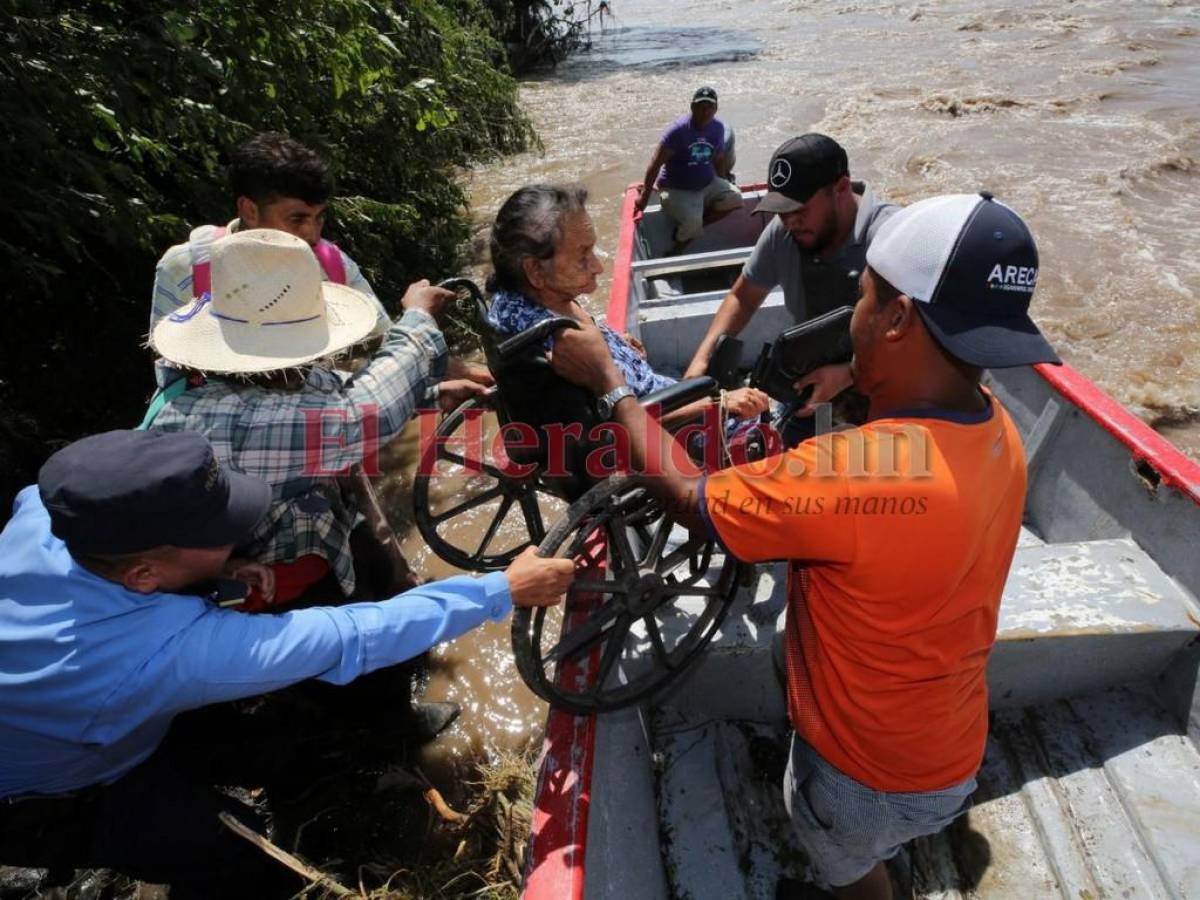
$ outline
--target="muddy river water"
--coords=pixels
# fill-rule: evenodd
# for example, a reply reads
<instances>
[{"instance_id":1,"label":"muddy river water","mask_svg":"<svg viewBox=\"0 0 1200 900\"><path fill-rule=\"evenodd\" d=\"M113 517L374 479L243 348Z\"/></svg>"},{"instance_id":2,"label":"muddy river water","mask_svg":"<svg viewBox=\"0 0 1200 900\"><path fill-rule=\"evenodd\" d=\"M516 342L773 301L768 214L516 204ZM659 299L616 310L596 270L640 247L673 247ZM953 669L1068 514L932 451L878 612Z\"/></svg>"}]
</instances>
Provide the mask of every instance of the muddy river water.
<instances>
[{"instance_id":1,"label":"muddy river water","mask_svg":"<svg viewBox=\"0 0 1200 900\"><path fill-rule=\"evenodd\" d=\"M1200 454L1200 3L1081 1L880 3L849 0L613 0L617 17L593 32L594 48L544 77L524 83L521 95L545 148L467 174L482 247L488 222L509 192L530 181L583 181L602 247L614 251L622 189L640 178L665 123L685 111L693 89L709 83L720 93L720 117L737 129L737 180L762 182L772 150L787 137L814 129L835 136L848 150L853 175L899 203L945 192L990 190L1026 217L1039 241L1042 267L1033 312L1064 358L1194 457ZM512 667L507 625L490 627L438 653L428 695L455 698L464 705L463 723L436 750L452 759L474 750L520 747L539 728L545 712L524 689ZM447 573L411 530L405 544L425 572ZM607 279L590 303L600 313L607 296Z\"/></svg>"}]
</instances>

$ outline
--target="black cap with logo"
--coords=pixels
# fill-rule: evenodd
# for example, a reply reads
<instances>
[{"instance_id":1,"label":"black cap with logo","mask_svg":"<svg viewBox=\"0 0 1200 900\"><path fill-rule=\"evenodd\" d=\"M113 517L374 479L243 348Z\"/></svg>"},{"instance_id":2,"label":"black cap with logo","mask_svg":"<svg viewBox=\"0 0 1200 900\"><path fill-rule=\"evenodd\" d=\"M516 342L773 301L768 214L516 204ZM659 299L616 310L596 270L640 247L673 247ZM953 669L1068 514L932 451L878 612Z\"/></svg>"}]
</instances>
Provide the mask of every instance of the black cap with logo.
<instances>
[{"instance_id":1,"label":"black cap with logo","mask_svg":"<svg viewBox=\"0 0 1200 900\"><path fill-rule=\"evenodd\" d=\"M113 554L134 553L165 545L187 548L217 547L244 541L267 510L272 493L262 480L226 469L218 462L207 439L196 432L112 431L79 440L52 455L39 471L38 484L41 499L50 515L52 532L75 554Z\"/></svg>"},{"instance_id":2,"label":"black cap with logo","mask_svg":"<svg viewBox=\"0 0 1200 900\"><path fill-rule=\"evenodd\" d=\"M691 101L692 105L700 103L707 103L718 104L717 92L710 86L702 86L696 90Z\"/></svg>"},{"instance_id":3,"label":"black cap with logo","mask_svg":"<svg viewBox=\"0 0 1200 900\"><path fill-rule=\"evenodd\" d=\"M754 213L786 213L798 210L819 189L835 182L841 177L849 174L847 154L840 144L826 135L810 133L789 140L780 146L771 157L767 178L768 192L755 209Z\"/></svg>"}]
</instances>

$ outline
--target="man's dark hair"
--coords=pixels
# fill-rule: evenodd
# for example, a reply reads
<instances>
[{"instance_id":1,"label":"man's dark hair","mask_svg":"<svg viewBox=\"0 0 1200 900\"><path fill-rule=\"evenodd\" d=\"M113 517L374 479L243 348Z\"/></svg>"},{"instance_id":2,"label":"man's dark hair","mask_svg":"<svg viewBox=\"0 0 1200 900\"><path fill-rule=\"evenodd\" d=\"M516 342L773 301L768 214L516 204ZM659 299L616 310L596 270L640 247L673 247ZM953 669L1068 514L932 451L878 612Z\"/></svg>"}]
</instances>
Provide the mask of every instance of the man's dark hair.
<instances>
[{"instance_id":1,"label":"man's dark hair","mask_svg":"<svg viewBox=\"0 0 1200 900\"><path fill-rule=\"evenodd\" d=\"M883 307L900 296L902 292L887 281L873 269L869 267L867 269L867 276L872 280L878 306Z\"/></svg>"},{"instance_id":2,"label":"man's dark hair","mask_svg":"<svg viewBox=\"0 0 1200 900\"><path fill-rule=\"evenodd\" d=\"M235 197L245 196L261 205L283 198L297 198L309 204L316 205L328 202L334 191L334 181L327 162L311 149L285 135L277 133L263 133L257 135L235 149L231 156L229 171L230 186Z\"/></svg>"},{"instance_id":3,"label":"man's dark hair","mask_svg":"<svg viewBox=\"0 0 1200 900\"><path fill-rule=\"evenodd\" d=\"M563 235L563 219L570 212L584 211L588 194L586 188L579 184L567 185L534 184L522 187L507 199L498 212L490 237L490 252L493 270L487 285L489 290L526 291L529 287L522 262L529 257L544 261L554 257Z\"/></svg>"}]
</instances>

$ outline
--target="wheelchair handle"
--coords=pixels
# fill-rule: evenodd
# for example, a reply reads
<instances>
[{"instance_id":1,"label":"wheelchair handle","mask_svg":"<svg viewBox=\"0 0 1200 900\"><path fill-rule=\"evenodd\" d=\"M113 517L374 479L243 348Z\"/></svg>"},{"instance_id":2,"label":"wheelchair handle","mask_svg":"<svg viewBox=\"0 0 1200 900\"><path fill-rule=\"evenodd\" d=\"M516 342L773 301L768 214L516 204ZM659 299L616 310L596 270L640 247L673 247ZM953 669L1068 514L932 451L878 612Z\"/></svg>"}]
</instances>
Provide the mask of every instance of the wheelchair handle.
<instances>
[{"instance_id":1,"label":"wheelchair handle","mask_svg":"<svg viewBox=\"0 0 1200 900\"><path fill-rule=\"evenodd\" d=\"M539 345L551 335L564 328L580 329L580 324L572 318L561 316L556 316L539 322L527 329L501 342L497 349L501 360L507 360L534 345Z\"/></svg>"},{"instance_id":2,"label":"wheelchair handle","mask_svg":"<svg viewBox=\"0 0 1200 900\"><path fill-rule=\"evenodd\" d=\"M439 282L437 287L451 291L455 293L464 292L469 294L477 315L481 321L486 320L487 312L487 306L483 292L473 280L465 277L453 277Z\"/></svg>"},{"instance_id":3,"label":"wheelchair handle","mask_svg":"<svg viewBox=\"0 0 1200 900\"><path fill-rule=\"evenodd\" d=\"M455 292L465 291L477 302L483 302L484 298L482 291L474 281L468 278L462 277L453 277L442 281L437 284L437 287Z\"/></svg>"}]
</instances>

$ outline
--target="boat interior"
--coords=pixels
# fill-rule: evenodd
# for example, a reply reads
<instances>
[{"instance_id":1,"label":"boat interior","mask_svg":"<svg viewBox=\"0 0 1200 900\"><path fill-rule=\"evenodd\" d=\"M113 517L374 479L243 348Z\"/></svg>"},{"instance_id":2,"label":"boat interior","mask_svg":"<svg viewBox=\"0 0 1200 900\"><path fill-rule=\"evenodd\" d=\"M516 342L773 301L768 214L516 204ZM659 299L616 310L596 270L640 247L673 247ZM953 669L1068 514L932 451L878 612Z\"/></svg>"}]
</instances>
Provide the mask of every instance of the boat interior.
<instances>
[{"instance_id":1,"label":"boat interior","mask_svg":"<svg viewBox=\"0 0 1200 900\"><path fill-rule=\"evenodd\" d=\"M894 882L919 897L1200 897L1200 702L1196 681L1200 663L1200 555L1194 547L1200 523L1196 486L1173 485L1117 432L1029 367L988 373L990 387L1016 421L1024 440L1030 479L1024 525L1003 599L998 637L988 669L993 721L973 808L943 833L908 844L891 865ZM807 877L807 858L790 830L780 791L789 730L772 645L784 622L784 574L779 564L757 566L705 654L664 693L649 703L598 717L585 869L585 896L632 900L825 896L799 886ZM656 369L681 371L762 226L749 212L758 194L748 193L744 208L713 226L681 255L667 255L671 234L657 207L648 208L635 239L626 327L645 344ZM780 296L771 295L747 336L744 364L788 323Z\"/></svg>"}]
</instances>

